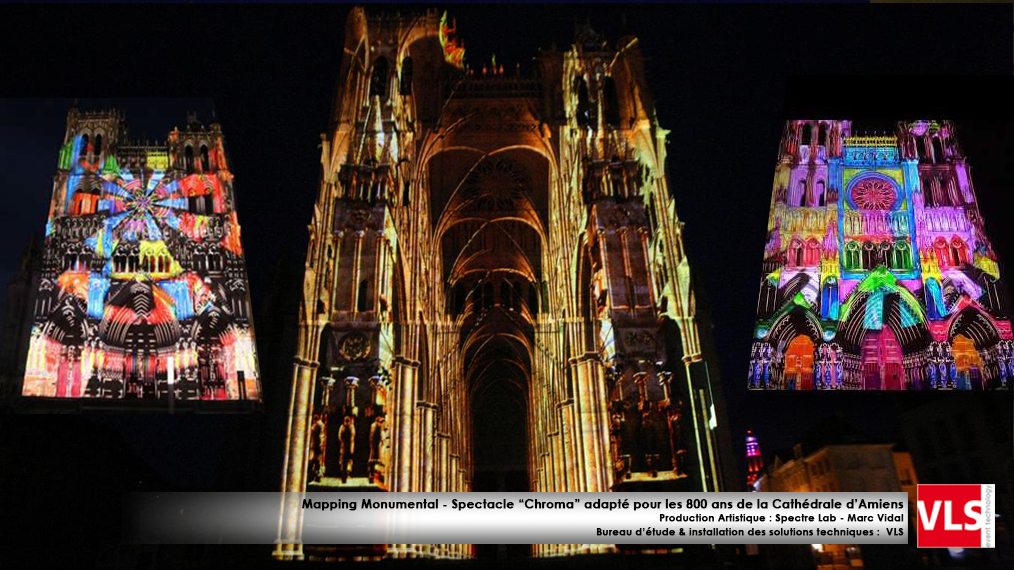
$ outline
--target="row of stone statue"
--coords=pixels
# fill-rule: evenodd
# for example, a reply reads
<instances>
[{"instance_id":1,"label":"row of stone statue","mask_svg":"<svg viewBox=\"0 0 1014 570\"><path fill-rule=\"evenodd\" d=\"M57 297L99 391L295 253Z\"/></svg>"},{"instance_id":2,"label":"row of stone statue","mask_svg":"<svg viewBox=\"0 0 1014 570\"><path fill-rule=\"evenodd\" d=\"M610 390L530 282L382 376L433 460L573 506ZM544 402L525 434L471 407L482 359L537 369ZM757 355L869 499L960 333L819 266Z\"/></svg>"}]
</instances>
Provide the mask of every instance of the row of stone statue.
<instances>
[{"instance_id":1,"label":"row of stone statue","mask_svg":"<svg viewBox=\"0 0 1014 570\"><path fill-rule=\"evenodd\" d=\"M334 414L325 412L314 414L310 428L309 467L308 482L322 481L325 475L331 475L327 467L328 453L338 453L337 476L344 485L354 473L362 471L362 453L358 459L355 452L356 446L356 416L351 413ZM369 431L369 453L366 460L366 477L370 484L384 484L386 469L382 453L387 441L386 415L381 412L374 415ZM328 422L341 416L341 424L337 431L337 448L328 437Z\"/></svg>"}]
</instances>

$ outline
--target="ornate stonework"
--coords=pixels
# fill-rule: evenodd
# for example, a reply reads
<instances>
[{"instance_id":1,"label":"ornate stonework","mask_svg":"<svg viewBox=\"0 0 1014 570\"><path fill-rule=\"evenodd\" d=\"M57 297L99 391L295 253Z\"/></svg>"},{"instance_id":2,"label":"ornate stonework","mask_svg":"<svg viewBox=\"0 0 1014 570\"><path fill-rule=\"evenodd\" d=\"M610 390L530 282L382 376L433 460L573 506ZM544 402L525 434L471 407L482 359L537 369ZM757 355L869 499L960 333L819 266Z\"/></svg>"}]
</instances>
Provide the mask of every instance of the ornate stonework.
<instances>
[{"instance_id":1,"label":"ornate stonework","mask_svg":"<svg viewBox=\"0 0 1014 570\"><path fill-rule=\"evenodd\" d=\"M539 491L721 490L725 423L721 394L703 359L692 288L671 186L664 175L666 131L655 123L636 42L615 50L586 28L571 49L541 51L532 74L491 64L474 67L450 63L438 40L448 21L432 12L424 17L369 17L360 8L351 12L342 71L344 89L322 146L323 179L309 236L284 491L367 489L389 491L535 490ZM300 506L283 504L278 558L328 558L328 552L299 544ZM471 557L476 551L472 545L384 545L381 550L363 549L353 557ZM544 556L615 551L615 545L535 545L533 554ZM490 415L517 419L510 430L490 423Z\"/></svg>"},{"instance_id":2,"label":"ornate stonework","mask_svg":"<svg viewBox=\"0 0 1014 570\"><path fill-rule=\"evenodd\" d=\"M841 389L894 390L1007 389L1014 378L1014 346L1005 289L994 250L985 233L970 175L970 168L958 142L955 125L949 121L898 122L895 136L851 136L850 120L794 120L786 123L776 172L749 377L750 389L829 390Z\"/></svg>"},{"instance_id":3,"label":"ornate stonework","mask_svg":"<svg viewBox=\"0 0 1014 570\"><path fill-rule=\"evenodd\" d=\"M75 108L69 111L46 228L45 248L22 393L30 397L118 400L260 400L260 386L244 258L232 182L220 126L216 123L207 128L191 117L184 130L173 129L164 143L131 142L122 115L116 111L81 112Z\"/></svg>"}]
</instances>

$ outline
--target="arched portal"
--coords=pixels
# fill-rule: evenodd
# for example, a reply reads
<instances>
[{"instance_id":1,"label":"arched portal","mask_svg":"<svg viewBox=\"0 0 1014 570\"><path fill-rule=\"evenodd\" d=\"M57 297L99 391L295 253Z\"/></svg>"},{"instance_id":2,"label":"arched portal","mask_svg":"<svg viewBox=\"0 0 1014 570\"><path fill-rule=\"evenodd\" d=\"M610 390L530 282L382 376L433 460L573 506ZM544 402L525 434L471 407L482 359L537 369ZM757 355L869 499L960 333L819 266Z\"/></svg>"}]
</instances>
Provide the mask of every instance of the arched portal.
<instances>
[{"instance_id":1,"label":"arched portal","mask_svg":"<svg viewBox=\"0 0 1014 570\"><path fill-rule=\"evenodd\" d=\"M952 341L952 353L955 363L958 382L968 389L983 389L983 363L973 341L964 335L958 334Z\"/></svg>"},{"instance_id":2,"label":"arched portal","mask_svg":"<svg viewBox=\"0 0 1014 570\"><path fill-rule=\"evenodd\" d=\"M870 390L876 389L893 390L904 389L905 383L902 348L895 335L889 327L884 327L879 330L868 330L864 336L861 348L862 368L865 389Z\"/></svg>"},{"instance_id":3,"label":"arched portal","mask_svg":"<svg viewBox=\"0 0 1014 570\"><path fill-rule=\"evenodd\" d=\"M814 344L809 336L802 334L795 337L789 344L785 354L785 367L784 372L788 389L809 390L813 389L813 380Z\"/></svg>"}]
</instances>

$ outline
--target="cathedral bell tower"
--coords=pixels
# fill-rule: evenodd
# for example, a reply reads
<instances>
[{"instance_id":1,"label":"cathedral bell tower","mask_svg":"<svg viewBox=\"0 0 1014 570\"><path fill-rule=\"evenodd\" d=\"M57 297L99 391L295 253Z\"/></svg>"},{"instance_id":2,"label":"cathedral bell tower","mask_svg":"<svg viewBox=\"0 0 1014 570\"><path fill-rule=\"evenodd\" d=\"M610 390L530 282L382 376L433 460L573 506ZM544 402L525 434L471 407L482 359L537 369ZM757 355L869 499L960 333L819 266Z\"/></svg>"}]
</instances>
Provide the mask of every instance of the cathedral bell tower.
<instances>
[{"instance_id":1,"label":"cathedral bell tower","mask_svg":"<svg viewBox=\"0 0 1014 570\"><path fill-rule=\"evenodd\" d=\"M657 125L634 37L622 39L614 49L589 28L581 27L573 48L565 56L565 85L573 86L568 97L570 116L568 148L580 166L582 198L588 213L584 231L578 285L582 321L575 372L579 383L600 374L609 434L606 486L609 490L721 489L715 425L717 419L707 365L702 356L689 270L681 245L682 222L676 220L667 181L662 175L667 131Z\"/></svg>"}]
</instances>

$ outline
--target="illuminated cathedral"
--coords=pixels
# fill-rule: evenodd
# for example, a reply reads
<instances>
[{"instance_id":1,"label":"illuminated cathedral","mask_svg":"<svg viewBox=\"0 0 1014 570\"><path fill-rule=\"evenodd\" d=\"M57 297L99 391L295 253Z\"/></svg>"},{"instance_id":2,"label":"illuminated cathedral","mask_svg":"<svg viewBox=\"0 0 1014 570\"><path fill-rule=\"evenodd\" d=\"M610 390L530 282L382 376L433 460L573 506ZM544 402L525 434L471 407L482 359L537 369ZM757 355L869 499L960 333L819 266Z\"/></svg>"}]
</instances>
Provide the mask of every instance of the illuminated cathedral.
<instances>
[{"instance_id":1,"label":"illuminated cathedral","mask_svg":"<svg viewBox=\"0 0 1014 570\"><path fill-rule=\"evenodd\" d=\"M173 129L163 143L130 140L124 118L118 111L82 111L70 109L54 182L22 395L31 397L124 400L260 400L260 389L245 265L230 173L220 126L214 122L208 129L191 116L185 129Z\"/></svg>"},{"instance_id":2,"label":"illuminated cathedral","mask_svg":"<svg viewBox=\"0 0 1014 570\"><path fill-rule=\"evenodd\" d=\"M1009 306L996 255L984 229L969 164L958 141L953 121L921 120L897 123L895 135L854 135L849 120L797 120L786 122L776 167L748 381L750 389L822 390L845 389L872 390L975 390L1009 388L1014 372Z\"/></svg>"},{"instance_id":3,"label":"illuminated cathedral","mask_svg":"<svg viewBox=\"0 0 1014 570\"><path fill-rule=\"evenodd\" d=\"M282 489L291 493L283 502L276 559L336 559L476 556L475 545L377 545L361 548L300 544L301 509L295 497L302 491L722 491L724 452L728 449L723 400L702 353L700 326L672 188L665 176L667 131L657 123L636 37L609 43L586 27L579 27L571 48L541 50L531 71L495 63L467 66L453 19L435 12L414 16L376 15L353 9L346 22L343 60L330 124L321 141L321 179L309 232ZM533 544L528 554L544 556L613 552L634 546ZM515 448L521 450L515 464L504 467ZM670 552L672 544L648 549Z\"/></svg>"}]
</instances>

